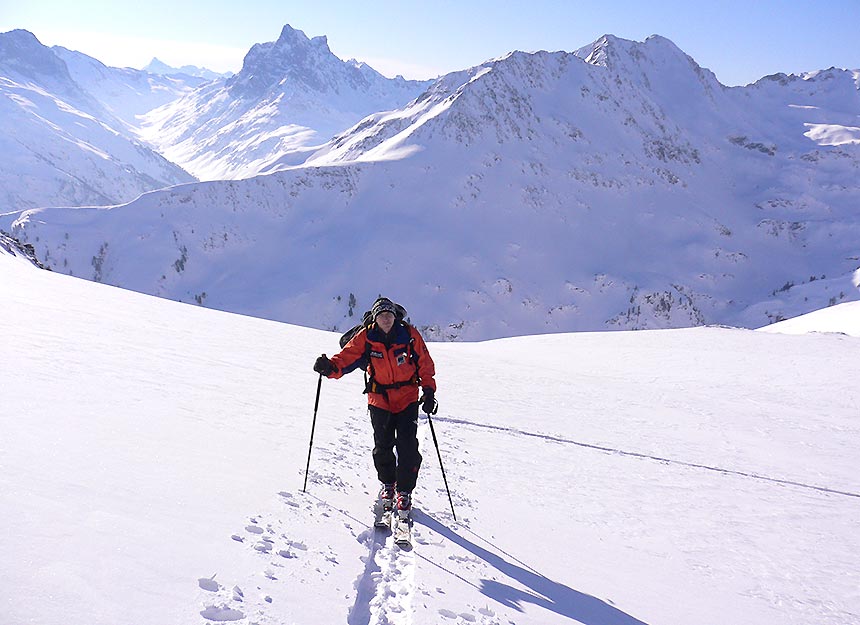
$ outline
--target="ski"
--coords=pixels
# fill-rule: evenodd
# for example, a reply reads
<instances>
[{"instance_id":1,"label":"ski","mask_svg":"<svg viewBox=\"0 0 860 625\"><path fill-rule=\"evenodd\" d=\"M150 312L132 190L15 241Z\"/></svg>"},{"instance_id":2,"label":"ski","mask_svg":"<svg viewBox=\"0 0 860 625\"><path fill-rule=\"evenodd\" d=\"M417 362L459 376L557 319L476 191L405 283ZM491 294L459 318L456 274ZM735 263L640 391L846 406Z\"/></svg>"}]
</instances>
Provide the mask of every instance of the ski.
<instances>
[{"instance_id":1,"label":"ski","mask_svg":"<svg viewBox=\"0 0 860 625\"><path fill-rule=\"evenodd\" d=\"M396 513L392 517L392 531L395 543L402 549L410 549L412 546L412 520L410 516L405 519L401 519Z\"/></svg>"},{"instance_id":2,"label":"ski","mask_svg":"<svg viewBox=\"0 0 860 625\"><path fill-rule=\"evenodd\" d=\"M377 500L374 505L374 526L377 528L390 528L392 519L393 501L389 500Z\"/></svg>"},{"instance_id":3,"label":"ski","mask_svg":"<svg viewBox=\"0 0 860 625\"><path fill-rule=\"evenodd\" d=\"M379 497L374 503L372 507L374 515L374 527L381 530L390 530L393 536L394 543L398 545L401 549L411 549L412 545L412 537L411 533L412 527L411 511L408 511L405 517L401 518L400 514L403 510L397 510L393 499ZM408 498L408 493L402 493L401 498L405 497ZM409 502L407 498L407 506Z\"/></svg>"}]
</instances>

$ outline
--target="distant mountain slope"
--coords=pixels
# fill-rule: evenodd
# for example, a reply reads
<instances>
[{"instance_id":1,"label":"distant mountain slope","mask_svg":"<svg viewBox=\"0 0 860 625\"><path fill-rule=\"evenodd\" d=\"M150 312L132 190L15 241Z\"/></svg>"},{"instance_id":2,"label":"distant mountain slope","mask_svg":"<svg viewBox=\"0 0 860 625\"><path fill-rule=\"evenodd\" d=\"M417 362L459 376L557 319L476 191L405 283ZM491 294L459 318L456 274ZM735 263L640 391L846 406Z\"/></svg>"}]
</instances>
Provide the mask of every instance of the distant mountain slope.
<instances>
[{"instance_id":1,"label":"distant mountain slope","mask_svg":"<svg viewBox=\"0 0 860 625\"><path fill-rule=\"evenodd\" d=\"M244 59L243 69L231 78L206 85L180 99L149 113L142 135L164 155L202 179L242 178L303 161L311 147L321 145L368 114L401 106L419 94L430 83L385 78L367 65L342 61L331 53L325 37L308 38L301 32L286 25L277 41L254 45Z\"/></svg>"},{"instance_id":2,"label":"distant mountain slope","mask_svg":"<svg viewBox=\"0 0 860 625\"><path fill-rule=\"evenodd\" d=\"M0 34L0 185L0 212L47 205L100 205L127 202L149 190L194 180L189 174L121 131L124 127L116 110L112 111L73 79L66 64L57 53L41 44L31 33L21 30Z\"/></svg>"},{"instance_id":3,"label":"distant mountain slope","mask_svg":"<svg viewBox=\"0 0 860 625\"><path fill-rule=\"evenodd\" d=\"M72 79L96 100L104 106L110 114L124 122L132 131L140 125L139 116L167 103L173 101L205 83L206 79L190 75L164 76L137 69L110 67L87 55L55 45L52 50L60 59L64 61Z\"/></svg>"},{"instance_id":4,"label":"distant mountain slope","mask_svg":"<svg viewBox=\"0 0 860 625\"><path fill-rule=\"evenodd\" d=\"M184 76L197 77L206 80L214 80L231 77L232 72L221 73L192 65L185 65L179 68L172 67L161 61L157 58L153 58L142 70L146 72L166 76Z\"/></svg>"},{"instance_id":5,"label":"distant mountain slope","mask_svg":"<svg viewBox=\"0 0 860 625\"><path fill-rule=\"evenodd\" d=\"M130 204L105 211L48 210L1 218L0 224L28 243L54 268L128 288L217 308L324 328L345 329L380 292L404 302L434 338L477 339L556 331L677 327L717 323L754 327L858 297L849 277L858 266L860 144L849 140L833 145L809 129L847 127L851 115L858 113L856 72L830 70L801 77L773 77L744 88L726 88L667 39L655 36L640 44L608 36L575 53L517 53L441 78L405 108L371 115L315 153L304 167L244 181L197 184L149 194Z\"/></svg>"}]
</instances>

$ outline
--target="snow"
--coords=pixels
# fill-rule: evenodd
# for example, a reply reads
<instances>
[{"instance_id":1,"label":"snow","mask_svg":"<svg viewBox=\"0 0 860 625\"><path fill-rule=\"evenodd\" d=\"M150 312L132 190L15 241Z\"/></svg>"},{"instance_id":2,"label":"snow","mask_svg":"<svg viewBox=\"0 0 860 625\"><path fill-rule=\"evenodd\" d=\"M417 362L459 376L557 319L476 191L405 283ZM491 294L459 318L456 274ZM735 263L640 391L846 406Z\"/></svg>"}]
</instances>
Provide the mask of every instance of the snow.
<instances>
[{"instance_id":1,"label":"snow","mask_svg":"<svg viewBox=\"0 0 860 625\"><path fill-rule=\"evenodd\" d=\"M806 123L809 131L804 134L817 143L821 145L839 145L855 143L860 143L860 127L852 126L846 126L834 124L816 124Z\"/></svg>"},{"instance_id":2,"label":"snow","mask_svg":"<svg viewBox=\"0 0 860 625\"><path fill-rule=\"evenodd\" d=\"M745 87L727 88L664 36L635 42L608 35L573 53L518 51L428 83L386 79L368 66L339 60L326 43L285 25L278 40L253 46L239 75L207 83L106 67L95 59L61 48L47 49L25 30L0 35L6 54L0 74L0 227L34 246L39 257L56 271L213 308L342 332L379 293L380 274L425 320L424 330L435 339L476 340L549 332L645 329L721 324L752 328L860 297L849 281L860 262L857 256L860 147L857 70L824 70L797 75L775 74ZM204 178L237 178L149 191L192 180L175 162ZM164 159L137 142L136 134L157 146ZM117 205L109 211L65 208L97 205Z\"/></svg>"},{"instance_id":3,"label":"snow","mask_svg":"<svg viewBox=\"0 0 860 625\"><path fill-rule=\"evenodd\" d=\"M107 204L133 200L145 191L193 180L190 175L122 132L126 128L117 116L132 117L134 108L164 100L169 94L144 96L153 86L139 76L144 73L107 68L94 59L60 48L53 50L40 44L33 35L25 31L0 32L0 190L0 212L50 205L84 205ZM89 83L94 92L84 90L74 79Z\"/></svg>"},{"instance_id":4,"label":"snow","mask_svg":"<svg viewBox=\"0 0 860 625\"><path fill-rule=\"evenodd\" d=\"M811 332L822 332L841 333L851 336L860 337L860 302L848 302L783 321L761 328L761 331L790 334L803 334Z\"/></svg>"},{"instance_id":5,"label":"snow","mask_svg":"<svg viewBox=\"0 0 860 625\"><path fill-rule=\"evenodd\" d=\"M124 122L132 134L139 124L138 117L158 107L175 100L204 83L204 79L191 76L163 76L135 69L107 67L99 61L82 53L56 46L50 49L65 63L71 77L108 110L111 115Z\"/></svg>"},{"instance_id":6,"label":"snow","mask_svg":"<svg viewBox=\"0 0 860 625\"><path fill-rule=\"evenodd\" d=\"M192 65L185 65L179 68L170 66L163 62L155 56L143 69L143 71L154 74L169 76L175 76L179 75L183 77L191 76L208 80L212 80L231 77L232 72L221 73Z\"/></svg>"},{"instance_id":7,"label":"snow","mask_svg":"<svg viewBox=\"0 0 860 625\"><path fill-rule=\"evenodd\" d=\"M0 249L0 278L4 294L0 331L4 340L0 499L0 578L4 583L3 622L78 625L238 622L242 623L454 624L717 625L848 625L860 623L858 434L858 338L836 334L789 335L724 328L543 335L475 343L433 343L441 408L434 422L459 521L452 520L427 422L420 425L424 463L416 496L415 549L404 552L369 527L376 486L370 459L371 440L359 375L322 383L307 493L301 493L317 379L310 367L316 354L336 350L336 334L194 307L36 269Z\"/></svg>"}]
</instances>

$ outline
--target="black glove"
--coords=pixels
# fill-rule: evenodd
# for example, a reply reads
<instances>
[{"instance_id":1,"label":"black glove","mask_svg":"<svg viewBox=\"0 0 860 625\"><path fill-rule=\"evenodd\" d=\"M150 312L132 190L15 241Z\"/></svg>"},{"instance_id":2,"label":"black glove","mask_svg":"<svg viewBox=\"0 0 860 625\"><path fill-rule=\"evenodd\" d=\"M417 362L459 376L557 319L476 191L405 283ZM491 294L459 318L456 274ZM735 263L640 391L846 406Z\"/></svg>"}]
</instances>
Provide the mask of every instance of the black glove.
<instances>
[{"instance_id":1,"label":"black glove","mask_svg":"<svg viewBox=\"0 0 860 625\"><path fill-rule=\"evenodd\" d=\"M426 386L423 390L423 395L421 399L422 405L422 411L427 414L430 415L436 414L438 408L438 404L435 399L435 394L434 390Z\"/></svg>"},{"instance_id":2,"label":"black glove","mask_svg":"<svg viewBox=\"0 0 860 625\"><path fill-rule=\"evenodd\" d=\"M338 370L337 368L331 360L324 354L316 359L313 369L316 372L327 377Z\"/></svg>"}]
</instances>

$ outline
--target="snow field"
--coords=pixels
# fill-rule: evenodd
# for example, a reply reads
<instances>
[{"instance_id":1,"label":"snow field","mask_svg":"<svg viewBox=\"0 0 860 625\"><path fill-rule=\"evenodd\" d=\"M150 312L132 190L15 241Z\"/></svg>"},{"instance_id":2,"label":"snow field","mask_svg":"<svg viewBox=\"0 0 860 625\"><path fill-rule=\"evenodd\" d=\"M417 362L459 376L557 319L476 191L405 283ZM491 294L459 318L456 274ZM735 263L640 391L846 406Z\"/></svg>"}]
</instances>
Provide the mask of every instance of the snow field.
<instances>
[{"instance_id":1,"label":"snow field","mask_svg":"<svg viewBox=\"0 0 860 625\"><path fill-rule=\"evenodd\" d=\"M540 336L467 344L430 344L439 374L440 414L433 418L459 521L452 520L427 422L421 422L423 466L415 501L414 550L402 551L373 527L370 506L377 489L360 374L323 383L307 492L301 493L317 378L310 368L316 354L335 352L337 335L183 305L34 269L0 254L0 279L4 294L0 330L4 338L0 500L2 515L0 577L6 585L3 622L76 625L190 623L279 623L551 625L667 624L860 624L857 448L857 338L841 335L792 336L723 328Z\"/></svg>"}]
</instances>

